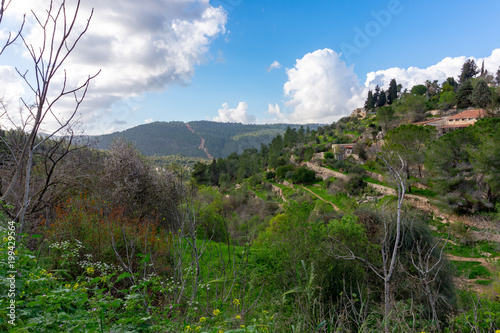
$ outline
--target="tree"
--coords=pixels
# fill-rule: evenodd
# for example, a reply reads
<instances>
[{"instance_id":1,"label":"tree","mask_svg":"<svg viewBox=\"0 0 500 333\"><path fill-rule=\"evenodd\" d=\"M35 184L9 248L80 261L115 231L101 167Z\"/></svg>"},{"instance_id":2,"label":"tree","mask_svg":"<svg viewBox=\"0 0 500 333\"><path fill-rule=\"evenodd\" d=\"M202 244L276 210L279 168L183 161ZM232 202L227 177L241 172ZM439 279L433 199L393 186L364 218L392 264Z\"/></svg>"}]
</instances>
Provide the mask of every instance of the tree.
<instances>
[{"instance_id":1,"label":"tree","mask_svg":"<svg viewBox=\"0 0 500 333\"><path fill-rule=\"evenodd\" d=\"M123 208L129 216L140 219L149 218L159 218L167 226L176 229L178 221L176 220L177 210L181 188L172 172L156 168L130 143L122 139L116 139L110 148L110 156L105 160L102 178L104 187L100 192L105 195L106 200L111 202L114 206Z\"/></svg>"},{"instance_id":2,"label":"tree","mask_svg":"<svg viewBox=\"0 0 500 333\"><path fill-rule=\"evenodd\" d=\"M23 15L23 21L21 25L21 26L16 33L9 32L7 38L7 39L4 44L0 48L0 55L3 53L6 48L14 43L21 34L25 23L25 15ZM1 26L4 16L5 12L8 8L12 0L1 0L0 7L0 24Z\"/></svg>"},{"instance_id":3,"label":"tree","mask_svg":"<svg viewBox=\"0 0 500 333\"><path fill-rule=\"evenodd\" d=\"M428 126L421 126L411 124L407 125L404 125L387 132L385 139L385 149L397 153L404 162L405 167L406 179L410 179L410 165L416 165L418 169L418 176L422 179L422 166L424 162L424 153L428 144L436 135L436 131L434 127Z\"/></svg>"},{"instance_id":4,"label":"tree","mask_svg":"<svg viewBox=\"0 0 500 333\"><path fill-rule=\"evenodd\" d=\"M83 83L73 87L66 86L67 78L65 74L62 87L52 86L54 81L78 43L88 29L93 12L91 12L86 24L81 32L74 32L80 6L80 0L78 0L73 13L68 13L66 9L66 1L63 0L59 6L55 8L51 4L44 17L39 17L33 13L38 27L41 31L43 36L40 47L35 47L28 42L21 31L19 36L34 65L33 73L17 71L29 88L33 96L34 104L30 104L26 100L21 99L23 107L23 124L12 123L14 127L30 134L20 145L10 149L16 164L8 178L2 180L7 186L0 199L2 201L6 201L13 190L22 188L22 206L16 207L19 224L18 238L22 232L26 213L32 197L30 183L35 154L47 141L57 135L65 135L64 131L71 133L73 120L84 99L91 80L96 77L99 73L88 77ZM76 105L70 115L64 118L57 116L54 110L56 103L67 96L72 96ZM58 127L39 141L38 139L39 130L51 116L57 122ZM19 187L19 179L24 172L23 185ZM2 16L5 2L2 1ZM14 119L8 115L7 119Z\"/></svg>"},{"instance_id":5,"label":"tree","mask_svg":"<svg viewBox=\"0 0 500 333\"><path fill-rule=\"evenodd\" d=\"M427 90L426 86L422 84L420 84L412 87L411 92L414 95L418 96L422 96L426 94Z\"/></svg>"},{"instance_id":6,"label":"tree","mask_svg":"<svg viewBox=\"0 0 500 333\"><path fill-rule=\"evenodd\" d=\"M392 107L390 106L384 106L380 108L378 108L376 116L378 121L380 125L382 125L387 129L389 125L394 119L394 111Z\"/></svg>"},{"instance_id":7,"label":"tree","mask_svg":"<svg viewBox=\"0 0 500 333\"><path fill-rule=\"evenodd\" d=\"M397 84L395 79L393 78L390 82L389 88L387 94L387 102L389 105L393 103L397 98L398 94L398 89Z\"/></svg>"},{"instance_id":8,"label":"tree","mask_svg":"<svg viewBox=\"0 0 500 333\"><path fill-rule=\"evenodd\" d=\"M425 166L435 184L435 188L447 206L458 212L474 212L486 208L492 208L494 204L499 198L500 183L498 173L500 168L499 151L500 144L498 136L500 129L500 118L485 118L480 120L473 126L448 133L431 143L426 151Z\"/></svg>"},{"instance_id":9,"label":"tree","mask_svg":"<svg viewBox=\"0 0 500 333\"><path fill-rule=\"evenodd\" d=\"M480 107L481 108L485 108L491 104L492 93L488 85L484 79L478 79L476 85L473 89L471 96L471 100L474 106Z\"/></svg>"},{"instance_id":10,"label":"tree","mask_svg":"<svg viewBox=\"0 0 500 333\"><path fill-rule=\"evenodd\" d=\"M465 61L465 62L462 66L461 72L459 80L460 84L463 84L468 80L476 76L479 72L479 70L474 60L473 59L469 59Z\"/></svg>"},{"instance_id":11,"label":"tree","mask_svg":"<svg viewBox=\"0 0 500 333\"><path fill-rule=\"evenodd\" d=\"M447 80L443 82L441 92L450 91L456 91L458 84L453 77L449 77L446 79Z\"/></svg>"},{"instance_id":12,"label":"tree","mask_svg":"<svg viewBox=\"0 0 500 333\"><path fill-rule=\"evenodd\" d=\"M453 91L445 91L441 93L438 106L443 110L447 110L451 108L455 105L456 105L456 93Z\"/></svg>"},{"instance_id":13,"label":"tree","mask_svg":"<svg viewBox=\"0 0 500 333\"><path fill-rule=\"evenodd\" d=\"M368 93L367 100L366 98L365 104L364 106L366 110L371 110L375 108L375 103L372 90L369 90Z\"/></svg>"},{"instance_id":14,"label":"tree","mask_svg":"<svg viewBox=\"0 0 500 333\"><path fill-rule=\"evenodd\" d=\"M470 80L466 80L460 87L456 95L457 107L458 108L466 108L472 106L472 99L471 101L472 94L474 89L471 81Z\"/></svg>"},{"instance_id":15,"label":"tree","mask_svg":"<svg viewBox=\"0 0 500 333\"><path fill-rule=\"evenodd\" d=\"M327 254L335 258L347 260L355 260L361 262L383 281L384 285L384 331L388 333L390 332L389 318L391 313L394 290L393 282L398 264L403 237L403 205L406 186L403 174L405 167L404 160L396 154L387 152L379 156L389 170L389 172L396 182L398 197L395 210L395 216L387 216L379 218L383 229L381 233L382 238L380 241L380 265L366 257L355 252L353 248L342 240L346 233L337 231L340 226L344 231L346 223L342 226L337 224L329 225L331 245L327 251ZM352 238L360 240L360 243L368 245L365 231L354 223L351 229L356 229L356 236ZM372 250L366 252L372 252Z\"/></svg>"},{"instance_id":16,"label":"tree","mask_svg":"<svg viewBox=\"0 0 500 333\"><path fill-rule=\"evenodd\" d=\"M498 70L497 69L495 80L497 85L500 85L500 66Z\"/></svg>"},{"instance_id":17,"label":"tree","mask_svg":"<svg viewBox=\"0 0 500 333\"><path fill-rule=\"evenodd\" d=\"M386 92L382 89L380 92L377 102L376 106L378 107L382 107L387 104Z\"/></svg>"},{"instance_id":18,"label":"tree","mask_svg":"<svg viewBox=\"0 0 500 333\"><path fill-rule=\"evenodd\" d=\"M380 97L380 89L379 85L376 85L375 90L374 88L373 99L374 106L378 106L378 102Z\"/></svg>"}]
</instances>

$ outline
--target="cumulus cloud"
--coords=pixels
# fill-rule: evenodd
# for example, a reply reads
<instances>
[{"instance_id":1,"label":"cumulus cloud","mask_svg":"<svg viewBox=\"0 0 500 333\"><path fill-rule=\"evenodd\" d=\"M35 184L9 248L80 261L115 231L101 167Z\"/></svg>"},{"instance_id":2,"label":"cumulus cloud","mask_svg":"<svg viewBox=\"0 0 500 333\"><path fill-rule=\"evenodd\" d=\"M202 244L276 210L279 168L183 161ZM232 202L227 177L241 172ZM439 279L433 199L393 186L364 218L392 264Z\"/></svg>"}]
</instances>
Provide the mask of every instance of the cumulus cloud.
<instances>
[{"instance_id":1,"label":"cumulus cloud","mask_svg":"<svg viewBox=\"0 0 500 333\"><path fill-rule=\"evenodd\" d=\"M279 62L275 60L267 69L268 73L269 72L274 69L278 69L282 67L282 66Z\"/></svg>"},{"instance_id":2,"label":"cumulus cloud","mask_svg":"<svg viewBox=\"0 0 500 333\"><path fill-rule=\"evenodd\" d=\"M436 64L422 69L417 67L401 68L396 67L368 73L365 83L365 86L373 90L377 84L382 87L388 87L391 79L396 78L397 82L405 88L409 89L415 85L425 83L426 80L443 82L449 77L453 77L458 80L460 75L462 66L467 59L473 59L480 68L484 60L485 69L492 74L496 73L500 65L500 49L495 49L490 56L482 58L468 57L463 56L457 57L447 57Z\"/></svg>"},{"instance_id":3,"label":"cumulus cloud","mask_svg":"<svg viewBox=\"0 0 500 333\"><path fill-rule=\"evenodd\" d=\"M284 85L284 93L287 98L286 105L293 107L293 112L287 115L287 121L295 123L333 122L346 115L350 114L354 108L363 103L362 95L364 90L360 85L357 77L354 73L352 67L347 67L344 61L340 60L340 54L330 49L322 49L305 55L302 59L297 60L294 68L287 69L288 80Z\"/></svg>"},{"instance_id":4,"label":"cumulus cloud","mask_svg":"<svg viewBox=\"0 0 500 333\"><path fill-rule=\"evenodd\" d=\"M227 14L221 7L215 8L206 0L146 0L142 1L130 0L111 1L89 0L82 3L75 31L81 31L93 7L94 12L89 28L68 60L65 68L72 83L81 82L89 75L101 70L88 92L84 106L91 105L83 120L92 121L97 115L96 107L102 110L108 109L121 100L141 95L146 92L162 90L174 83L188 84L194 73L195 66L204 63L211 41L225 32ZM32 9L43 17L43 13L48 7L50 0L13 1L9 10L12 15L24 13ZM27 24L25 31L28 42L37 45L43 40L32 19ZM69 8L75 1L68 1ZM63 82L60 76L59 83Z\"/></svg>"},{"instance_id":5,"label":"cumulus cloud","mask_svg":"<svg viewBox=\"0 0 500 333\"><path fill-rule=\"evenodd\" d=\"M149 118L147 119L146 120L145 118L144 123L148 124L153 122L154 121L153 118Z\"/></svg>"},{"instance_id":6,"label":"cumulus cloud","mask_svg":"<svg viewBox=\"0 0 500 333\"><path fill-rule=\"evenodd\" d=\"M239 102L236 108L229 108L228 103L223 103L222 108L218 110L218 116L214 117L212 121L221 122L231 122L247 124L250 123L254 123L256 119L255 116L247 114L248 104L245 102Z\"/></svg>"}]
</instances>

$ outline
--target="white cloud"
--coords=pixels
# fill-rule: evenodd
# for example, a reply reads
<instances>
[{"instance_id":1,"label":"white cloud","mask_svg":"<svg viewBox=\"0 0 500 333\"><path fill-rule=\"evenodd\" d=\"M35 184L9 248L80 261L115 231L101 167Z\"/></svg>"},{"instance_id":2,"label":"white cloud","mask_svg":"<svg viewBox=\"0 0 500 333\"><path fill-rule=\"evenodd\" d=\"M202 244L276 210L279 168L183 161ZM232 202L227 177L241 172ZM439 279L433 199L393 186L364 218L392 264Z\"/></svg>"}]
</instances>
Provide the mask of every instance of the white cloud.
<instances>
[{"instance_id":1,"label":"white cloud","mask_svg":"<svg viewBox=\"0 0 500 333\"><path fill-rule=\"evenodd\" d=\"M388 88L391 78L396 78L398 84L402 84L403 87L409 89L415 85L425 83L426 80L443 82L449 77L453 77L457 80L461 73L462 66L467 59L473 59L480 68L484 59L485 68L492 74L496 73L500 65L500 49L495 49L490 56L482 58L468 57L462 56L453 58L447 57L436 64L423 69L415 67L403 68L396 67L368 73L365 83L365 86L373 90L377 84L384 88Z\"/></svg>"},{"instance_id":2,"label":"white cloud","mask_svg":"<svg viewBox=\"0 0 500 333\"><path fill-rule=\"evenodd\" d=\"M278 69L282 67L282 66L279 62L275 60L267 69L268 73L269 72L274 69Z\"/></svg>"},{"instance_id":3,"label":"white cloud","mask_svg":"<svg viewBox=\"0 0 500 333\"><path fill-rule=\"evenodd\" d=\"M251 123L255 123L255 116L247 114L248 104L245 102L239 102L236 108L229 108L229 105L227 103L223 103L222 108L218 110L218 116L214 117L212 121L221 122L233 122L246 124Z\"/></svg>"},{"instance_id":4,"label":"white cloud","mask_svg":"<svg viewBox=\"0 0 500 333\"><path fill-rule=\"evenodd\" d=\"M144 123L148 124L153 122L153 118L147 118L149 119L145 119L144 122Z\"/></svg>"},{"instance_id":5,"label":"white cloud","mask_svg":"<svg viewBox=\"0 0 500 333\"><path fill-rule=\"evenodd\" d=\"M340 60L340 54L330 49L322 49L305 55L302 59L297 60L293 69L287 69L288 80L284 85L284 93L288 99L285 105L294 107L293 112L286 117L288 121L294 123L301 123L332 122L337 120L341 117L350 114L354 108L363 103L362 95L364 90L360 85L357 78L352 69L347 67L344 61Z\"/></svg>"},{"instance_id":6,"label":"white cloud","mask_svg":"<svg viewBox=\"0 0 500 333\"><path fill-rule=\"evenodd\" d=\"M88 92L82 111L84 123L101 122L100 115L118 102L131 97L136 97L146 92L162 90L175 83L187 84L194 74L195 66L204 63L211 41L225 32L227 13L220 7L216 8L209 4L209 0L129 0L111 1L89 0L82 3L78 23L74 31L81 31L92 8L94 12L89 28L68 60L65 67L72 84L83 81L89 74L95 74L100 68L101 72L94 81ZM32 9L41 14L48 6L50 0L24 0L12 2L9 12L14 16ZM26 39L36 45L42 41L41 34L31 20L25 27ZM62 75L55 83L63 84ZM68 1L70 7L75 1ZM59 1L54 1L55 6Z\"/></svg>"}]
</instances>

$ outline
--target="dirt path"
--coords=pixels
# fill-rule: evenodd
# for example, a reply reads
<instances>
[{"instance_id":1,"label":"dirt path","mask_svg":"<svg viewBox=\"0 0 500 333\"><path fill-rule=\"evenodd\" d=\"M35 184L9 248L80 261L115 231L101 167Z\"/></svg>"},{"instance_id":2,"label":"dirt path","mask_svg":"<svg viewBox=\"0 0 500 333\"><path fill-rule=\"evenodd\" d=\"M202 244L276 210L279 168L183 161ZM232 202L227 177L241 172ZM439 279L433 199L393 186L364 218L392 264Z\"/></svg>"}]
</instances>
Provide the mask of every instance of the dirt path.
<instances>
[{"instance_id":1,"label":"dirt path","mask_svg":"<svg viewBox=\"0 0 500 333\"><path fill-rule=\"evenodd\" d=\"M209 154L208 150L205 146L205 139L195 132L188 123L185 123L188 129L193 133L199 136L201 140L201 142L198 148L198 149L203 150L209 159L213 159L213 156Z\"/></svg>"},{"instance_id":2,"label":"dirt path","mask_svg":"<svg viewBox=\"0 0 500 333\"><path fill-rule=\"evenodd\" d=\"M335 211L339 211L340 209L335 205L333 203L326 200L315 193L309 189L303 186L301 186L301 187L309 192L324 202L328 203L329 204L333 207Z\"/></svg>"}]
</instances>

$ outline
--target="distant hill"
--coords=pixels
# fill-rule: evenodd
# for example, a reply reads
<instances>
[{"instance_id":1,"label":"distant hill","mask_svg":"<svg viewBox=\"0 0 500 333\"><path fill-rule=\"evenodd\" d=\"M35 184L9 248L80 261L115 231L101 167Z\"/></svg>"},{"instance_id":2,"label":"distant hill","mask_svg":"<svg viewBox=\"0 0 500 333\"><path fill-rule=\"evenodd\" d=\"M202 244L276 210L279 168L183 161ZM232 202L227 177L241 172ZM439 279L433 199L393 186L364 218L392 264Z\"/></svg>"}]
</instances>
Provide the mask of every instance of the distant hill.
<instances>
[{"instance_id":1,"label":"distant hill","mask_svg":"<svg viewBox=\"0 0 500 333\"><path fill-rule=\"evenodd\" d=\"M164 156L177 155L189 157L226 157L234 152L239 154L248 148L260 148L261 144L268 144L278 134L284 133L288 127L299 129L301 125L278 124L264 125L246 125L239 123L223 123L208 121L194 121L189 123L177 122L156 122L137 126L120 132L91 137L99 149L108 149L114 138L121 137L134 143L139 151L146 155L152 155ZM321 124L303 125L305 129L316 130ZM201 145L203 140L203 148Z\"/></svg>"}]
</instances>

